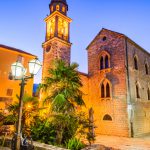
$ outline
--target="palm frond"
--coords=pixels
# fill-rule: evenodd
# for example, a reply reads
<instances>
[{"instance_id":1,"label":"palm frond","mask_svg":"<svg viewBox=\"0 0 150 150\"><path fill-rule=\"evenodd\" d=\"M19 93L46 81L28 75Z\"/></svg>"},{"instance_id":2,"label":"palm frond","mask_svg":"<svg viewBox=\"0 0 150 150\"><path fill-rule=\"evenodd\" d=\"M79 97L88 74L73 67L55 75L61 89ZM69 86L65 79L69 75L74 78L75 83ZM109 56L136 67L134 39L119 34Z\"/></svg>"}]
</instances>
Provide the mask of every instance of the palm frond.
<instances>
[{"instance_id":1,"label":"palm frond","mask_svg":"<svg viewBox=\"0 0 150 150\"><path fill-rule=\"evenodd\" d=\"M71 112L75 111L76 107L76 105L85 105L85 104L82 98L82 94L83 94L80 90L81 86L82 88L82 84L78 71L77 73L78 65L77 63L73 63L70 65L66 64L64 61L60 60L56 60L54 63L54 67L50 69L49 70L49 76L44 79L44 84L41 85L42 89L46 91L47 95L47 96L44 102L48 102L52 103L52 110L56 112L67 112L65 111Z\"/></svg>"}]
</instances>

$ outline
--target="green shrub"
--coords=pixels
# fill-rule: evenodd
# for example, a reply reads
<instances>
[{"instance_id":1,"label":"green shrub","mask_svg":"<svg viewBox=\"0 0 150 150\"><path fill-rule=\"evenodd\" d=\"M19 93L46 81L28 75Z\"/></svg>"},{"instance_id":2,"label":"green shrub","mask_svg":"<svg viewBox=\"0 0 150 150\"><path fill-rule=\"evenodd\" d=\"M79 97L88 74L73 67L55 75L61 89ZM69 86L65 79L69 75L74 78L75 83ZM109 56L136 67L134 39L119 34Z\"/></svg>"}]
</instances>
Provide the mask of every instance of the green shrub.
<instances>
[{"instance_id":1,"label":"green shrub","mask_svg":"<svg viewBox=\"0 0 150 150\"><path fill-rule=\"evenodd\" d=\"M67 118L63 121L67 123L64 124L66 124L63 129L63 133L62 144L64 144L69 141L69 139L73 138L76 134L77 130L79 126L78 119L77 121L77 116L71 115L69 115L64 118Z\"/></svg>"},{"instance_id":2,"label":"green shrub","mask_svg":"<svg viewBox=\"0 0 150 150\"><path fill-rule=\"evenodd\" d=\"M85 145L79 140L81 139L73 138L71 139L70 139L66 145L67 148L71 150L82 150L80 149L84 148Z\"/></svg>"},{"instance_id":3,"label":"green shrub","mask_svg":"<svg viewBox=\"0 0 150 150\"><path fill-rule=\"evenodd\" d=\"M31 135L33 139L33 140L41 142L47 144L54 144L55 142L56 134L54 126L48 121L46 120L40 120L38 117L38 120L37 118L35 122L31 127Z\"/></svg>"}]
</instances>

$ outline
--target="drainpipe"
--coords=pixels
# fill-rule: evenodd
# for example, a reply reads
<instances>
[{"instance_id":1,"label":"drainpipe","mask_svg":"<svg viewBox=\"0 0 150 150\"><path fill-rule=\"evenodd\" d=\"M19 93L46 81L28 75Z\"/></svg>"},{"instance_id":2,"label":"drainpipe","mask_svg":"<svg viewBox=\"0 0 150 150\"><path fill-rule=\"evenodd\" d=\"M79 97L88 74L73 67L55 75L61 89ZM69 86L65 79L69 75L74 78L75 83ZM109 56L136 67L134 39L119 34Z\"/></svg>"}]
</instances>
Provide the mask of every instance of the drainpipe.
<instances>
[{"instance_id":1,"label":"drainpipe","mask_svg":"<svg viewBox=\"0 0 150 150\"><path fill-rule=\"evenodd\" d=\"M126 52L126 64L127 76L126 74L127 78L127 90L128 88L127 93L127 107L128 115L129 123L130 133L131 137L134 137L133 126L133 106L131 101L131 97L130 82L129 69L128 54L127 39L127 37L125 37Z\"/></svg>"}]
</instances>

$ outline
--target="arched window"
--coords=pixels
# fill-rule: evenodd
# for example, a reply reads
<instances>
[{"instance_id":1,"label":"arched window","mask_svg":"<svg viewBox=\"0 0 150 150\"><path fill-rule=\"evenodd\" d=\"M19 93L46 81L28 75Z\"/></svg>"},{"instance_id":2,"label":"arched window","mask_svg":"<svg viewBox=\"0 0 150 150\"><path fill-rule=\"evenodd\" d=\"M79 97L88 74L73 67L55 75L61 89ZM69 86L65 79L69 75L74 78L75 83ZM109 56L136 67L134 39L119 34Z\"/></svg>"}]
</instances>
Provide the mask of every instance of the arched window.
<instances>
[{"instance_id":1,"label":"arched window","mask_svg":"<svg viewBox=\"0 0 150 150\"><path fill-rule=\"evenodd\" d=\"M137 84L136 86L136 98L140 98L139 90L139 86Z\"/></svg>"},{"instance_id":2,"label":"arched window","mask_svg":"<svg viewBox=\"0 0 150 150\"><path fill-rule=\"evenodd\" d=\"M104 84L102 84L101 87L101 98L104 98L105 96L105 91Z\"/></svg>"},{"instance_id":3,"label":"arched window","mask_svg":"<svg viewBox=\"0 0 150 150\"><path fill-rule=\"evenodd\" d=\"M103 118L103 120L108 121L112 121L112 117L110 115L106 114Z\"/></svg>"},{"instance_id":4,"label":"arched window","mask_svg":"<svg viewBox=\"0 0 150 150\"><path fill-rule=\"evenodd\" d=\"M106 97L110 97L110 86L107 82L106 89Z\"/></svg>"},{"instance_id":5,"label":"arched window","mask_svg":"<svg viewBox=\"0 0 150 150\"><path fill-rule=\"evenodd\" d=\"M107 37L105 36L101 39L104 41L106 41Z\"/></svg>"},{"instance_id":6,"label":"arched window","mask_svg":"<svg viewBox=\"0 0 150 150\"><path fill-rule=\"evenodd\" d=\"M110 56L107 52L103 51L101 52L100 61L100 70L106 69L110 68Z\"/></svg>"},{"instance_id":7,"label":"arched window","mask_svg":"<svg viewBox=\"0 0 150 150\"><path fill-rule=\"evenodd\" d=\"M50 47L52 46L48 46L46 49L47 54L50 50L52 48Z\"/></svg>"},{"instance_id":8,"label":"arched window","mask_svg":"<svg viewBox=\"0 0 150 150\"><path fill-rule=\"evenodd\" d=\"M138 69L138 64L137 57L134 57L134 67L137 71Z\"/></svg>"},{"instance_id":9,"label":"arched window","mask_svg":"<svg viewBox=\"0 0 150 150\"><path fill-rule=\"evenodd\" d=\"M65 12L65 7L63 5L62 10L62 12Z\"/></svg>"},{"instance_id":10,"label":"arched window","mask_svg":"<svg viewBox=\"0 0 150 150\"><path fill-rule=\"evenodd\" d=\"M54 8L55 7L51 6L51 12L53 12Z\"/></svg>"},{"instance_id":11,"label":"arched window","mask_svg":"<svg viewBox=\"0 0 150 150\"><path fill-rule=\"evenodd\" d=\"M147 91L148 99L149 101L150 99L150 91L149 87Z\"/></svg>"},{"instance_id":12,"label":"arched window","mask_svg":"<svg viewBox=\"0 0 150 150\"><path fill-rule=\"evenodd\" d=\"M100 70L104 69L103 56L101 56L100 61Z\"/></svg>"},{"instance_id":13,"label":"arched window","mask_svg":"<svg viewBox=\"0 0 150 150\"><path fill-rule=\"evenodd\" d=\"M145 64L145 71L148 76L148 66L149 65Z\"/></svg>"},{"instance_id":14,"label":"arched window","mask_svg":"<svg viewBox=\"0 0 150 150\"><path fill-rule=\"evenodd\" d=\"M110 83L106 78L101 84L100 90L101 94L101 98L110 98L111 96L111 88Z\"/></svg>"},{"instance_id":15,"label":"arched window","mask_svg":"<svg viewBox=\"0 0 150 150\"><path fill-rule=\"evenodd\" d=\"M107 55L105 57L105 67L106 69L109 68L109 59Z\"/></svg>"},{"instance_id":16,"label":"arched window","mask_svg":"<svg viewBox=\"0 0 150 150\"><path fill-rule=\"evenodd\" d=\"M58 5L56 5L56 10L59 11L60 10L60 6Z\"/></svg>"}]
</instances>

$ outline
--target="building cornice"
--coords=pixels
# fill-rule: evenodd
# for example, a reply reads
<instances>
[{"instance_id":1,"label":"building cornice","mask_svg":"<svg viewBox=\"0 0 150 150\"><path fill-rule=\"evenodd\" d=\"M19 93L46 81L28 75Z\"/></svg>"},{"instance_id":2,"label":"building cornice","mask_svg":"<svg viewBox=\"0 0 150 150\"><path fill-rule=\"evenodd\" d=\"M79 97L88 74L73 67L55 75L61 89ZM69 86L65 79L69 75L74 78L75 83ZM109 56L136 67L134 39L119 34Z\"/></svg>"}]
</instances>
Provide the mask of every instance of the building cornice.
<instances>
[{"instance_id":1,"label":"building cornice","mask_svg":"<svg viewBox=\"0 0 150 150\"><path fill-rule=\"evenodd\" d=\"M0 44L0 48L6 51L9 51L13 53L17 53L30 56L31 57L37 57L37 56L32 54L19 49L12 47Z\"/></svg>"},{"instance_id":2,"label":"building cornice","mask_svg":"<svg viewBox=\"0 0 150 150\"><path fill-rule=\"evenodd\" d=\"M47 41L42 44L42 47L44 47L54 41L57 41L65 44L69 46L73 45L71 44L73 43L70 43L61 39L57 37L55 37Z\"/></svg>"},{"instance_id":3,"label":"building cornice","mask_svg":"<svg viewBox=\"0 0 150 150\"><path fill-rule=\"evenodd\" d=\"M70 23L72 22L72 19L62 14L58 11L55 11L55 12L51 14L43 20L46 22L50 19L56 16L58 16L66 20Z\"/></svg>"}]
</instances>

